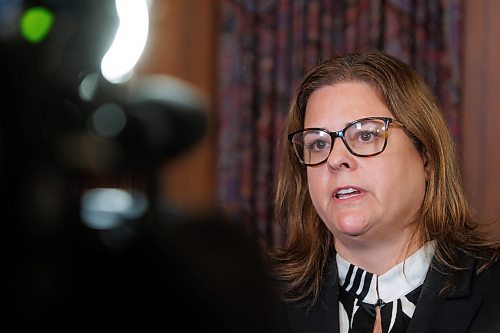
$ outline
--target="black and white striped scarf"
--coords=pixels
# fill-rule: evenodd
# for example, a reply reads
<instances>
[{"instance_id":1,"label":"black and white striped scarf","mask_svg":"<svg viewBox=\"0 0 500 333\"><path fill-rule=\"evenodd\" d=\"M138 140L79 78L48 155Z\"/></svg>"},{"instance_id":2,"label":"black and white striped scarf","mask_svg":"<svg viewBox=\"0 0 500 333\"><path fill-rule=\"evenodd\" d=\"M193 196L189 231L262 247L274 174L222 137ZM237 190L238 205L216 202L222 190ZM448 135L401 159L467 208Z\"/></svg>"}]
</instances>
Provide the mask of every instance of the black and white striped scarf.
<instances>
[{"instance_id":1,"label":"black and white striped scarf","mask_svg":"<svg viewBox=\"0 0 500 333\"><path fill-rule=\"evenodd\" d=\"M380 306L382 329L382 333L401 333L405 332L413 315L422 286L434 252L434 244L431 241L405 260L380 276L368 272L350 263L338 254L336 256L340 282L339 295L339 311L340 333L372 333L375 319L375 306Z\"/></svg>"}]
</instances>

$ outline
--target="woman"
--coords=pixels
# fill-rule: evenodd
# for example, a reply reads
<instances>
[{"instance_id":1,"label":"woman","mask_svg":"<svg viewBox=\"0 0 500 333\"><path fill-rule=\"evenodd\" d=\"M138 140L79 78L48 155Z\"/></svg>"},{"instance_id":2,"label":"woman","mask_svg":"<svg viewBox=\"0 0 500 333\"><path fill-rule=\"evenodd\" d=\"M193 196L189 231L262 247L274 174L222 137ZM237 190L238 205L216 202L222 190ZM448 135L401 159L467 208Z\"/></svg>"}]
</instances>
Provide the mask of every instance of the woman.
<instances>
[{"instance_id":1,"label":"woman","mask_svg":"<svg viewBox=\"0 0 500 333\"><path fill-rule=\"evenodd\" d=\"M410 67L394 57L377 52L335 58L319 65L306 76L300 86L285 123L286 136L276 196L276 219L288 228L288 240L285 247L276 253L277 263L276 275L281 283L290 332L500 332L500 286L499 243L485 238L472 218L464 195L451 137L435 100L423 81Z\"/></svg>"}]
</instances>

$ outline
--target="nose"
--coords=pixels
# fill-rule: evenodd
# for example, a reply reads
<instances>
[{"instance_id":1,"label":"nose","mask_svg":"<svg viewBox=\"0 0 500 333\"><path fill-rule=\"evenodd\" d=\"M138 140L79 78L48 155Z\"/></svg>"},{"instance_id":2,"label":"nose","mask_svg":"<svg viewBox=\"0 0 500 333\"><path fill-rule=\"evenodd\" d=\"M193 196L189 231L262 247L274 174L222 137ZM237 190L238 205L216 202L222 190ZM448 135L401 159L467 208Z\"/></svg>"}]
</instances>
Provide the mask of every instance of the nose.
<instances>
[{"instance_id":1,"label":"nose","mask_svg":"<svg viewBox=\"0 0 500 333\"><path fill-rule=\"evenodd\" d=\"M332 170L351 169L355 166L356 161L355 160L355 156L351 154L341 137L337 137L334 141L332 149L328 158L326 162L328 166L328 168Z\"/></svg>"}]
</instances>

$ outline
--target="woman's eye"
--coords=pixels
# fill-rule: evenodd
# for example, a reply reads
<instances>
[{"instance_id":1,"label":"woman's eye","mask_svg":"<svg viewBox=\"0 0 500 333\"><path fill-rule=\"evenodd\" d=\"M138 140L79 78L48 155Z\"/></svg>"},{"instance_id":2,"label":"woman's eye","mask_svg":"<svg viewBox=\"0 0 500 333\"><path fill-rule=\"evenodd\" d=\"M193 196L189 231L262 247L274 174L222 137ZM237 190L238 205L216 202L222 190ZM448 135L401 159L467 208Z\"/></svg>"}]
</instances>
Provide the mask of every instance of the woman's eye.
<instances>
[{"instance_id":1,"label":"woman's eye","mask_svg":"<svg viewBox=\"0 0 500 333\"><path fill-rule=\"evenodd\" d=\"M368 142L372 140L374 136L374 133L370 132L363 132L359 134L359 139L364 142Z\"/></svg>"},{"instance_id":2,"label":"woman's eye","mask_svg":"<svg viewBox=\"0 0 500 333\"><path fill-rule=\"evenodd\" d=\"M328 147L328 142L324 140L314 140L306 145L308 150L311 151L320 151Z\"/></svg>"},{"instance_id":3,"label":"woman's eye","mask_svg":"<svg viewBox=\"0 0 500 333\"><path fill-rule=\"evenodd\" d=\"M373 141L379 138L379 133L376 131L361 131L363 132L358 132L355 139L356 139L356 141L363 143L368 143Z\"/></svg>"}]
</instances>

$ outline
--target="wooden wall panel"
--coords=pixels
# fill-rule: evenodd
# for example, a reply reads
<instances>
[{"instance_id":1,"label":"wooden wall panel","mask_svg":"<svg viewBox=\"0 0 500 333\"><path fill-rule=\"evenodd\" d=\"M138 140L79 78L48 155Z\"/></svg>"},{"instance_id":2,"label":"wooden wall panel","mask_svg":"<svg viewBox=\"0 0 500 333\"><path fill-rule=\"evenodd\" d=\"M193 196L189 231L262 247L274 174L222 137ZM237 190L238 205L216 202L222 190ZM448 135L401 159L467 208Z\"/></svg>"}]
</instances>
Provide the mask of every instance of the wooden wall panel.
<instances>
[{"instance_id":1,"label":"wooden wall panel","mask_svg":"<svg viewBox=\"0 0 500 333\"><path fill-rule=\"evenodd\" d=\"M150 32L147 47L138 68L138 73L158 73L176 76L193 84L207 95L209 103L206 111L209 122L209 130L204 140L195 147L172 160L167 161L162 169L161 178L161 192L165 200L181 209L196 213L212 209L215 201L215 140L216 136L215 119L216 32L217 26L217 0L155 0L150 12L151 19Z\"/></svg>"},{"instance_id":2,"label":"wooden wall panel","mask_svg":"<svg viewBox=\"0 0 500 333\"><path fill-rule=\"evenodd\" d=\"M474 1L464 1L465 8L464 27L465 36L464 45L464 85L463 108L464 113L463 122L463 172L466 191L478 215L486 221L500 221L500 142L499 138L500 130L500 19L500 0L476 0ZM487 228L500 238L500 222Z\"/></svg>"}]
</instances>

